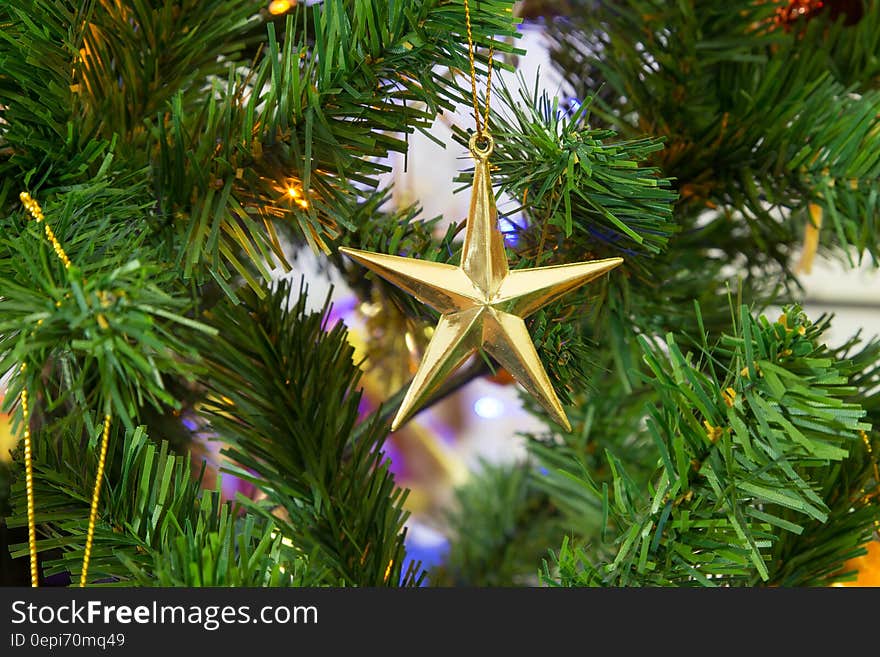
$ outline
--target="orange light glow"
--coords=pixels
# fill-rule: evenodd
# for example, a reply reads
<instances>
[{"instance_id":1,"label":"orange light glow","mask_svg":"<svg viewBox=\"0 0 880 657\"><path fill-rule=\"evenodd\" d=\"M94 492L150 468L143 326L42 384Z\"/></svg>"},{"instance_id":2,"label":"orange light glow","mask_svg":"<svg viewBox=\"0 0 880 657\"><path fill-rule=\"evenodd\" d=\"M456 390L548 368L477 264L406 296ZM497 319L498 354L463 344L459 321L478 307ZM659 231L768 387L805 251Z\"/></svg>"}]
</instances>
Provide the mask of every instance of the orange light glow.
<instances>
[{"instance_id":1,"label":"orange light glow","mask_svg":"<svg viewBox=\"0 0 880 657\"><path fill-rule=\"evenodd\" d=\"M875 587L880 586L880 541L874 540L864 545L868 552L866 555L852 559L846 563L845 568L858 571L858 576L854 581L848 582L839 582L831 585L837 587Z\"/></svg>"},{"instance_id":2,"label":"orange light glow","mask_svg":"<svg viewBox=\"0 0 880 657\"><path fill-rule=\"evenodd\" d=\"M285 193L288 197L297 203L302 209L308 208L309 204L307 200L303 195L300 187L288 184Z\"/></svg>"},{"instance_id":3,"label":"orange light glow","mask_svg":"<svg viewBox=\"0 0 880 657\"><path fill-rule=\"evenodd\" d=\"M273 0L269 6L269 12L274 15L278 15L286 13L290 8L296 4L295 0L292 2L288 0Z\"/></svg>"},{"instance_id":4,"label":"orange light glow","mask_svg":"<svg viewBox=\"0 0 880 657\"><path fill-rule=\"evenodd\" d=\"M0 462L11 462L11 453L15 448L19 440L19 436L12 433L12 416L0 412ZM0 390L0 403L3 399L3 392Z\"/></svg>"}]
</instances>

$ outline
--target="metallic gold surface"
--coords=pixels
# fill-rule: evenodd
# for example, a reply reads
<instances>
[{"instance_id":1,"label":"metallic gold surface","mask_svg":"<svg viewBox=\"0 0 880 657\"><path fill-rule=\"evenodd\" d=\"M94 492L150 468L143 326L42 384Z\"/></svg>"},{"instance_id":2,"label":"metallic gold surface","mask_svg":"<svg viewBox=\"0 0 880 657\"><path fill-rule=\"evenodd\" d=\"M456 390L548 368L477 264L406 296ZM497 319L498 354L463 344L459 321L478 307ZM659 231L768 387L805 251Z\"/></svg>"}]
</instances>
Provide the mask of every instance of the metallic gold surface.
<instances>
[{"instance_id":1,"label":"metallic gold surface","mask_svg":"<svg viewBox=\"0 0 880 657\"><path fill-rule=\"evenodd\" d=\"M573 264L509 271L502 235L497 226L497 213L491 186L488 158L492 150L491 136L477 134L471 141L471 150L476 162L469 215L460 266L342 248L341 252L417 298L442 314L414 378L392 424L393 431L417 411L446 378L481 346L538 400L556 422L570 432L571 427L538 356L523 319L563 295L599 277L622 263L622 257Z\"/></svg>"}]
</instances>

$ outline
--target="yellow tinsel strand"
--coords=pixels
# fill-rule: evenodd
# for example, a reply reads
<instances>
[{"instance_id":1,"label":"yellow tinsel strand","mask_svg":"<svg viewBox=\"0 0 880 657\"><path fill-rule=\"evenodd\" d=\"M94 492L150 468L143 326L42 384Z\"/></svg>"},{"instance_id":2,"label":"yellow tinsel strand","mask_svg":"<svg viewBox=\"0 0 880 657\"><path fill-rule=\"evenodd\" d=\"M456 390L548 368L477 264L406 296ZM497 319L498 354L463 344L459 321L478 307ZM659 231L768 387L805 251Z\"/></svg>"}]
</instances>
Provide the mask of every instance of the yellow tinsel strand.
<instances>
[{"instance_id":1,"label":"yellow tinsel strand","mask_svg":"<svg viewBox=\"0 0 880 657\"><path fill-rule=\"evenodd\" d=\"M31 583L33 587L37 587L39 582L35 530L35 504L33 488L32 448L29 424L28 395L26 387L22 387L21 402L25 425L24 436L28 530L28 540L30 559ZM37 223L42 223L46 237L57 256L67 270L71 267L71 262L49 224L45 220L41 205L26 192L20 192L20 199L25 209ZM22 363L21 372L25 371L26 365Z\"/></svg>"},{"instance_id":2,"label":"yellow tinsel strand","mask_svg":"<svg viewBox=\"0 0 880 657\"><path fill-rule=\"evenodd\" d=\"M80 587L86 587L88 569L90 560L100 494L105 466L111 421L111 417L108 413L104 419L104 423L102 435L102 441L100 449L98 467L92 499L85 547L80 582Z\"/></svg>"},{"instance_id":3,"label":"yellow tinsel strand","mask_svg":"<svg viewBox=\"0 0 880 657\"><path fill-rule=\"evenodd\" d=\"M24 426L25 475L26 487L28 534L28 543L30 560L31 587L38 587L39 582L35 528L35 509L33 487L32 449L30 427L30 422L27 387L25 383L21 391L20 397ZM24 373L26 369L26 364L22 364L20 372Z\"/></svg>"},{"instance_id":4,"label":"yellow tinsel strand","mask_svg":"<svg viewBox=\"0 0 880 657\"><path fill-rule=\"evenodd\" d=\"M44 231L47 239L50 243L59 259L68 270L71 266L71 262L51 227L48 223L44 223ZM45 218L39 203L26 192L20 192L20 199L25 208L37 223L43 223Z\"/></svg>"},{"instance_id":5,"label":"yellow tinsel strand","mask_svg":"<svg viewBox=\"0 0 880 657\"><path fill-rule=\"evenodd\" d=\"M86 585L96 522L98 506L105 468L111 422L111 417L108 413L104 419L98 466L91 504L80 582L80 588ZM29 546L31 558L31 569L32 585L36 587L38 583L36 553L31 445L28 424L27 390L23 389L21 395L22 406L26 424L25 433L26 484L27 490L29 537ZM66 269L70 269L71 262L51 227L46 221L40 204L26 192L20 192L20 199L26 210L36 222L43 224L45 235L55 253ZM99 323L102 318L99 314ZM22 370L26 369L24 364Z\"/></svg>"}]
</instances>

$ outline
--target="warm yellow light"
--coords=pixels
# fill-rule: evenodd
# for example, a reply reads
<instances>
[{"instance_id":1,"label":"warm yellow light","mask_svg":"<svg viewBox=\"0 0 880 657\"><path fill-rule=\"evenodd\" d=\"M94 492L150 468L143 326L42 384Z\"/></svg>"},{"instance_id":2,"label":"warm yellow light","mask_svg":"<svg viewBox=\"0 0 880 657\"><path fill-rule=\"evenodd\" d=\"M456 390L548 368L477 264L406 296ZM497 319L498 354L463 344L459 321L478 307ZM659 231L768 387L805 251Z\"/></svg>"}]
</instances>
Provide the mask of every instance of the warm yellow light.
<instances>
[{"instance_id":1,"label":"warm yellow light","mask_svg":"<svg viewBox=\"0 0 880 657\"><path fill-rule=\"evenodd\" d=\"M12 416L0 412L0 462L11 462L11 453L15 448L19 440L19 436L13 434L12 427ZM0 402L3 398L3 394L0 391Z\"/></svg>"},{"instance_id":2,"label":"warm yellow light","mask_svg":"<svg viewBox=\"0 0 880 657\"><path fill-rule=\"evenodd\" d=\"M302 188L298 184L287 182L284 194L292 201L304 209L309 207L308 200L304 197Z\"/></svg>"},{"instance_id":3,"label":"warm yellow light","mask_svg":"<svg viewBox=\"0 0 880 657\"><path fill-rule=\"evenodd\" d=\"M274 15L278 15L286 13L292 6L296 4L295 0L292 2L288 0L273 0L269 6L269 12Z\"/></svg>"}]
</instances>

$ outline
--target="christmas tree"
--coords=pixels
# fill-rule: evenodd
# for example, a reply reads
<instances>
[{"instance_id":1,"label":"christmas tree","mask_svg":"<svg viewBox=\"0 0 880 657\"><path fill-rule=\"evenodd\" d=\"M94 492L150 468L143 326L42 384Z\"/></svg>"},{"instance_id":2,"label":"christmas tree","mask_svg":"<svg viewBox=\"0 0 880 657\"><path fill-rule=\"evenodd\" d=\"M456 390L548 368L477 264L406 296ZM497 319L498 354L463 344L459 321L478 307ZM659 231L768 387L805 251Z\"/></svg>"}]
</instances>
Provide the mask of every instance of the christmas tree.
<instances>
[{"instance_id":1,"label":"christmas tree","mask_svg":"<svg viewBox=\"0 0 880 657\"><path fill-rule=\"evenodd\" d=\"M539 584L557 586L821 586L853 580L880 524L878 460L880 445L880 341L858 334L836 347L824 338L835 318L805 314L800 276L816 254L853 266L880 263L880 2L797 0L513 2L502 0L331 0L270 3L247 0L5 0L0 10L0 362L13 449L2 476L3 568L13 583L67 584L142 586L379 586ZM442 299L425 305L425 288L369 273L349 253L401 255L434 271L467 271L469 240L479 212L447 226L394 197L385 177L392 156L473 101L476 125L455 120L447 149L488 153L449 182L449 189L485 186L510 200L503 213L523 216L493 253L519 282L527 270L598 261L613 263L579 288L518 304L536 359L531 365L484 337L472 356L413 394L419 409L431 407L474 379L546 375L548 390L526 384L522 402L544 429L527 435L528 458L515 465L489 465L460 488L447 521L451 550L430 569L407 549L407 492L389 468L388 441L419 361L447 321ZM310 280L277 278L305 248L355 292L378 330L359 348ZM553 97L525 76L514 86L489 72L514 71L524 52L515 39L524 20L544 30L565 89ZM366 376L383 379L380 403L367 408ZM231 475L241 482L236 496L222 489ZM226 457L219 474L208 449Z\"/></svg>"}]
</instances>

